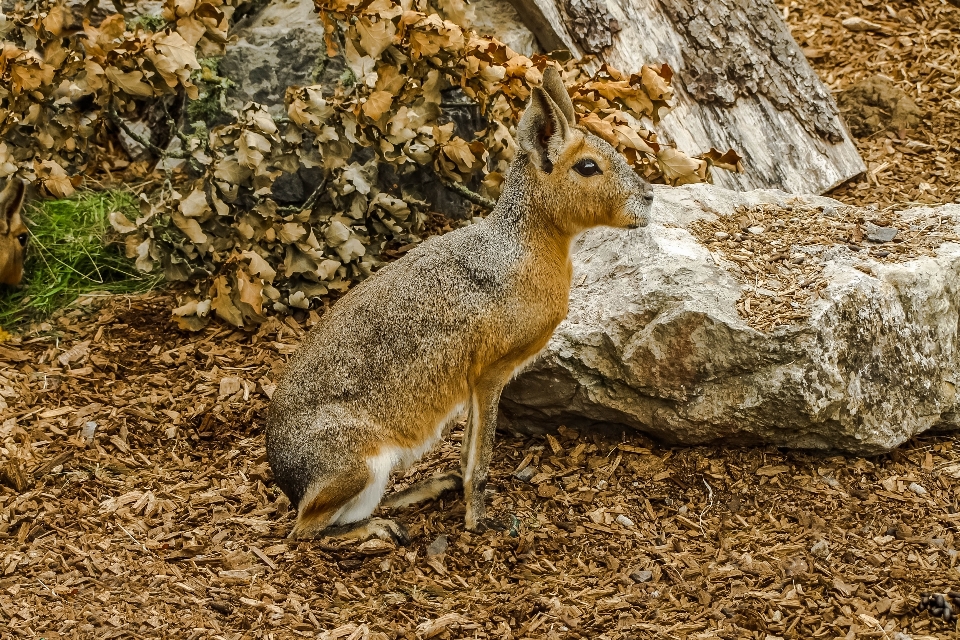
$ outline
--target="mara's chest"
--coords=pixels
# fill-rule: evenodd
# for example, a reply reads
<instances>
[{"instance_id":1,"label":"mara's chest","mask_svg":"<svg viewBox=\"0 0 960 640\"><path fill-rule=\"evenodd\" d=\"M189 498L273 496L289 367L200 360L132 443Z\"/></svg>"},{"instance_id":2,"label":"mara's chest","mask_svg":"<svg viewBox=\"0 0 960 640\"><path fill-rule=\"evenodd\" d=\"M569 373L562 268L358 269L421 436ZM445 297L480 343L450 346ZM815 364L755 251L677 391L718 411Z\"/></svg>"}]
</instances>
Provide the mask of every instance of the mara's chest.
<instances>
[{"instance_id":1,"label":"mara's chest","mask_svg":"<svg viewBox=\"0 0 960 640\"><path fill-rule=\"evenodd\" d=\"M569 295L569 278L555 278L549 281L544 279L538 281L531 279L521 283L515 290L516 295L504 300L486 328L486 332L490 339L490 346L495 346L495 353L490 354L495 360L504 357L524 363L545 347L555 329L567 315Z\"/></svg>"}]
</instances>

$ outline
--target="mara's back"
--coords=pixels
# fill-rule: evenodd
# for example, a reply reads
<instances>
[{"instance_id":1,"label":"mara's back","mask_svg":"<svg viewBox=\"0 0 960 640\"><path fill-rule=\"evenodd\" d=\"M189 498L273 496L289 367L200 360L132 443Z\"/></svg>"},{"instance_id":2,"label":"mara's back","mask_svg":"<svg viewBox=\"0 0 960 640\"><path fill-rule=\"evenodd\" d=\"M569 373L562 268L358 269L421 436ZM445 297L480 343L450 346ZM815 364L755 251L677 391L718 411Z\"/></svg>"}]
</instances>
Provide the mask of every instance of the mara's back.
<instances>
[{"instance_id":1,"label":"mara's back","mask_svg":"<svg viewBox=\"0 0 960 640\"><path fill-rule=\"evenodd\" d=\"M451 367L465 373L458 365L473 347L464 337L476 333L476 325L484 320L482 312L503 295L518 260L517 247L506 238L489 237L478 224L428 241L357 286L334 305L307 336L303 346L289 363L285 384L278 391L281 406L287 394L298 407L305 396L324 404L374 404L381 409L399 399L396 388L408 382L426 384ZM496 267L483 258L493 246L501 259Z\"/></svg>"}]
</instances>

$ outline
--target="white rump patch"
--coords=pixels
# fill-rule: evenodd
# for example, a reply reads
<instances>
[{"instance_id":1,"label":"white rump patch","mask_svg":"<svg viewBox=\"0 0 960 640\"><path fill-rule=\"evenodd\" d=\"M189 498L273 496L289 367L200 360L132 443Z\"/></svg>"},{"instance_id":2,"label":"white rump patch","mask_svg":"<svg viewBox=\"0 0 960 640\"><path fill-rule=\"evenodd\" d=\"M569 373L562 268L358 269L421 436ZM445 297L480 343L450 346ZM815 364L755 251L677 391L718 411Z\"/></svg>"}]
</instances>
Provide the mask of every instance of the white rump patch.
<instances>
[{"instance_id":1,"label":"white rump patch","mask_svg":"<svg viewBox=\"0 0 960 640\"><path fill-rule=\"evenodd\" d=\"M359 521L368 518L378 506L383 495L391 473L399 460L396 449L389 447L384 447L378 455L367 458L367 463L370 479L364 490L340 509L331 520L331 525L341 525Z\"/></svg>"}]
</instances>

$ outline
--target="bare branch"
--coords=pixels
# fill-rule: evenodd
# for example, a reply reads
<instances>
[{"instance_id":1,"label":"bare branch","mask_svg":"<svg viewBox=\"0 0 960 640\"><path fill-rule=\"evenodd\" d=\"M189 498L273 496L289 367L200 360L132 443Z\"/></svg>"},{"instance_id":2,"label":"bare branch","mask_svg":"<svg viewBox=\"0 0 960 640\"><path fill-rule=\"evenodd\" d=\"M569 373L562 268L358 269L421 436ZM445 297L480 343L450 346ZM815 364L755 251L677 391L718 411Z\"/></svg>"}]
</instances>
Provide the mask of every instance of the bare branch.
<instances>
[{"instance_id":1,"label":"bare branch","mask_svg":"<svg viewBox=\"0 0 960 640\"><path fill-rule=\"evenodd\" d=\"M154 144L149 140L136 133L130 127L117 113L113 107L110 107L108 111L108 117L131 138L158 156L179 159L188 159L192 156L184 151L170 151L162 149Z\"/></svg>"},{"instance_id":2,"label":"bare branch","mask_svg":"<svg viewBox=\"0 0 960 640\"><path fill-rule=\"evenodd\" d=\"M325 189L327 182L324 178L305 202L301 205L296 205L280 207L276 208L278 212L297 212L305 210L312 209L322 191Z\"/></svg>"},{"instance_id":3,"label":"bare branch","mask_svg":"<svg viewBox=\"0 0 960 640\"><path fill-rule=\"evenodd\" d=\"M496 202L473 191L464 185L441 177L440 181L443 186L471 202L489 211L495 209Z\"/></svg>"}]
</instances>

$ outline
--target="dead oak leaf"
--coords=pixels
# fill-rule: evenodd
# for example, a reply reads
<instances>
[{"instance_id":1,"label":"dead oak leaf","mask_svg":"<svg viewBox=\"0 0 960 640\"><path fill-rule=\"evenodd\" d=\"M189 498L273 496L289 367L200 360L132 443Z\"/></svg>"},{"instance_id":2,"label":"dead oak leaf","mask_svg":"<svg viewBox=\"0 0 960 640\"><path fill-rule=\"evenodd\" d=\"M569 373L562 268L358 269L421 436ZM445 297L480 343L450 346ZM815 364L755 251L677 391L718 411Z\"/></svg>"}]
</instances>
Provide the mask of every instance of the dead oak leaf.
<instances>
[{"instance_id":1,"label":"dead oak leaf","mask_svg":"<svg viewBox=\"0 0 960 640\"><path fill-rule=\"evenodd\" d=\"M708 162L711 166L732 171L739 172L743 171L742 159L732 148L724 153L712 147L709 151L699 156Z\"/></svg>"},{"instance_id":2,"label":"dead oak leaf","mask_svg":"<svg viewBox=\"0 0 960 640\"><path fill-rule=\"evenodd\" d=\"M393 23L388 20L381 20L374 22L363 16L357 23L356 27L360 37L360 44L369 56L376 59L392 44L397 30Z\"/></svg>"},{"instance_id":3,"label":"dead oak leaf","mask_svg":"<svg viewBox=\"0 0 960 640\"><path fill-rule=\"evenodd\" d=\"M31 56L23 56L16 62L10 65L10 73L14 95L24 92L35 91L51 83L56 71L53 67Z\"/></svg>"},{"instance_id":4,"label":"dead oak leaf","mask_svg":"<svg viewBox=\"0 0 960 640\"><path fill-rule=\"evenodd\" d=\"M63 31L64 24L67 18L66 8L59 6L54 6L48 11L46 16L41 21L44 29L54 36L60 36Z\"/></svg>"},{"instance_id":5,"label":"dead oak leaf","mask_svg":"<svg viewBox=\"0 0 960 640\"><path fill-rule=\"evenodd\" d=\"M271 143L263 136L255 132L247 130L241 135L237 145L237 160L240 165L252 169L256 169L264 159L264 155L270 152L272 147Z\"/></svg>"},{"instance_id":6,"label":"dead oak leaf","mask_svg":"<svg viewBox=\"0 0 960 640\"><path fill-rule=\"evenodd\" d=\"M585 127L591 132L614 145L618 145L618 137L613 123L606 119L602 119L595 113L588 113L580 118L579 124Z\"/></svg>"},{"instance_id":7,"label":"dead oak leaf","mask_svg":"<svg viewBox=\"0 0 960 640\"><path fill-rule=\"evenodd\" d=\"M36 168L38 177L44 189L57 198L64 198L68 197L74 193L75 189L73 182L64 169L55 160L43 160Z\"/></svg>"},{"instance_id":8,"label":"dead oak leaf","mask_svg":"<svg viewBox=\"0 0 960 640\"><path fill-rule=\"evenodd\" d=\"M190 15L195 11L197 4L197 0L165 0L163 7L162 14L167 21L172 22L178 18Z\"/></svg>"},{"instance_id":9,"label":"dead oak leaf","mask_svg":"<svg viewBox=\"0 0 960 640\"><path fill-rule=\"evenodd\" d=\"M658 165L667 183L674 185L685 184L691 182L700 182L698 178L701 167L701 163L705 165L704 161L691 158L682 152L672 147L664 147L656 155Z\"/></svg>"},{"instance_id":10,"label":"dead oak leaf","mask_svg":"<svg viewBox=\"0 0 960 640\"><path fill-rule=\"evenodd\" d=\"M112 67L107 67L104 73L107 79L115 86L122 91L133 96L146 97L151 97L155 94L152 86L143 81L144 73L138 70L123 72L116 68Z\"/></svg>"},{"instance_id":11,"label":"dead oak leaf","mask_svg":"<svg viewBox=\"0 0 960 640\"><path fill-rule=\"evenodd\" d=\"M104 19L100 24L98 28L92 26L85 22L84 26L84 30L88 37L89 42L102 52L107 52L111 51L121 44L124 33L126 29L126 22L124 17L119 14L114 14Z\"/></svg>"},{"instance_id":12,"label":"dead oak leaf","mask_svg":"<svg viewBox=\"0 0 960 640\"><path fill-rule=\"evenodd\" d=\"M374 69L376 60L373 57L361 55L358 51L352 40L348 39L345 44L344 49L345 58L348 66L356 78L358 83L370 86L375 84L377 78Z\"/></svg>"},{"instance_id":13,"label":"dead oak leaf","mask_svg":"<svg viewBox=\"0 0 960 640\"><path fill-rule=\"evenodd\" d=\"M109 214L108 219L114 230L123 235L137 231L137 226L128 219L122 212L114 210Z\"/></svg>"},{"instance_id":14,"label":"dead oak leaf","mask_svg":"<svg viewBox=\"0 0 960 640\"><path fill-rule=\"evenodd\" d=\"M625 147L634 149L647 154L654 155L655 151L639 133L631 127L624 125L614 125L613 130L616 136L618 144L617 145L621 150Z\"/></svg>"},{"instance_id":15,"label":"dead oak leaf","mask_svg":"<svg viewBox=\"0 0 960 640\"><path fill-rule=\"evenodd\" d=\"M231 297L231 289L227 281L226 276L221 275L214 279L214 285L215 293L212 299L211 307L221 319L235 326L242 327L244 323L243 315L234 303Z\"/></svg>"},{"instance_id":16,"label":"dead oak leaf","mask_svg":"<svg viewBox=\"0 0 960 640\"><path fill-rule=\"evenodd\" d=\"M177 32L161 34L154 39L154 50L148 50L146 54L169 87L173 88L181 84L186 87L190 85L190 73L201 68L196 56L195 47L191 45Z\"/></svg>"},{"instance_id":17,"label":"dead oak leaf","mask_svg":"<svg viewBox=\"0 0 960 640\"><path fill-rule=\"evenodd\" d=\"M640 79L640 83L644 90L652 101L657 102L665 102L670 100L673 95L673 90L668 81L653 67L646 65L641 68Z\"/></svg>"},{"instance_id":18,"label":"dead oak leaf","mask_svg":"<svg viewBox=\"0 0 960 640\"><path fill-rule=\"evenodd\" d=\"M171 218L176 226L195 244L201 245L206 243L208 239L197 220L192 218L188 218L175 211L171 213Z\"/></svg>"},{"instance_id":19,"label":"dead oak leaf","mask_svg":"<svg viewBox=\"0 0 960 640\"><path fill-rule=\"evenodd\" d=\"M188 218L198 218L203 216L210 211L210 208L204 190L198 187L193 190L188 197L181 200L178 207L181 213Z\"/></svg>"},{"instance_id":20,"label":"dead oak leaf","mask_svg":"<svg viewBox=\"0 0 960 640\"><path fill-rule=\"evenodd\" d=\"M238 303L249 306L249 311L258 315L262 314L263 292L263 284L251 277L242 269L238 269L236 272L239 296Z\"/></svg>"},{"instance_id":21,"label":"dead oak leaf","mask_svg":"<svg viewBox=\"0 0 960 640\"><path fill-rule=\"evenodd\" d=\"M272 283L277 273L275 269L260 255L253 251L245 251L240 255L249 261L249 272L259 277L268 283Z\"/></svg>"},{"instance_id":22,"label":"dead oak leaf","mask_svg":"<svg viewBox=\"0 0 960 640\"><path fill-rule=\"evenodd\" d=\"M177 20L176 31L188 45L194 48L204 35L208 34L210 30L206 24L192 15L188 15Z\"/></svg>"},{"instance_id":23,"label":"dead oak leaf","mask_svg":"<svg viewBox=\"0 0 960 640\"><path fill-rule=\"evenodd\" d=\"M362 107L363 113L372 120L377 121L389 110L393 102L393 94L386 91L376 91L367 98Z\"/></svg>"}]
</instances>

